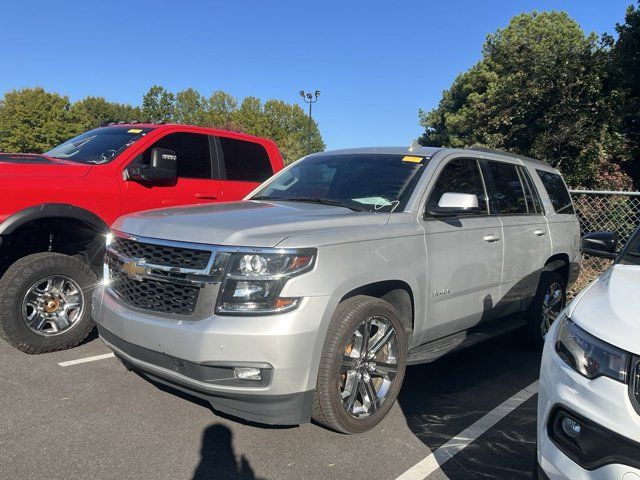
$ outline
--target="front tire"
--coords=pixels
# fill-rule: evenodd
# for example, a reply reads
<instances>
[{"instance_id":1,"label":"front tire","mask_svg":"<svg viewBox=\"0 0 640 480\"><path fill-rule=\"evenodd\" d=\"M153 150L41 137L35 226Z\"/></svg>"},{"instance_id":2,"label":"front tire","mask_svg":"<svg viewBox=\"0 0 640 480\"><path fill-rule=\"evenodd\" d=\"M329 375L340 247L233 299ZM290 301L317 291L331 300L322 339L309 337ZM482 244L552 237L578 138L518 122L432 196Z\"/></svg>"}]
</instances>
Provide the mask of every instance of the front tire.
<instances>
[{"instance_id":1,"label":"front tire","mask_svg":"<svg viewBox=\"0 0 640 480\"><path fill-rule=\"evenodd\" d=\"M340 303L330 323L322 354L313 405L312 417L318 423L338 432L349 434L362 433L374 427L384 418L397 398L404 377L407 354L407 340L404 327L395 309L388 303L380 299L366 296L355 296Z\"/></svg>"},{"instance_id":2,"label":"front tire","mask_svg":"<svg viewBox=\"0 0 640 480\"><path fill-rule=\"evenodd\" d=\"M566 283L563 277L558 273L554 271L546 271L541 274L537 292L526 314L527 320L527 342L534 349L539 351L543 348L547 333L560 312L566 306Z\"/></svg>"},{"instance_id":3,"label":"front tire","mask_svg":"<svg viewBox=\"0 0 640 480\"><path fill-rule=\"evenodd\" d=\"M19 259L9 267L0 280L0 335L9 343L25 353L36 354L60 350L76 346L86 338L94 326L91 316L91 298L98 279L88 265L77 258L58 253L47 252L29 255Z\"/></svg>"}]
</instances>

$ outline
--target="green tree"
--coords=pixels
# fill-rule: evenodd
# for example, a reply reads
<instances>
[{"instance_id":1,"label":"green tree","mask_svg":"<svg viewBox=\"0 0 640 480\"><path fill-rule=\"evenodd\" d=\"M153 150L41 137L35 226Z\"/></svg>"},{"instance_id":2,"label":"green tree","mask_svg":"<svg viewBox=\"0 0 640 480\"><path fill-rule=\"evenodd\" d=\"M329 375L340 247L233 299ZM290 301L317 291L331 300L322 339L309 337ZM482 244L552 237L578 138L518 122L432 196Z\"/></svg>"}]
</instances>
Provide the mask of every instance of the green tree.
<instances>
[{"instance_id":1,"label":"green tree","mask_svg":"<svg viewBox=\"0 0 640 480\"><path fill-rule=\"evenodd\" d=\"M515 16L507 27L489 35L484 45L482 60L468 71L458 76L449 90L445 91L437 108L428 112L420 111L420 121L426 131L420 138L421 144L459 147L477 145L501 149L547 160L562 170L571 185L591 185L600 159L602 140L606 133L607 106L602 94L602 72L606 68L607 52L594 34L585 35L580 26L565 13L555 12L532 13Z\"/></svg>"},{"instance_id":2,"label":"green tree","mask_svg":"<svg viewBox=\"0 0 640 480\"><path fill-rule=\"evenodd\" d=\"M235 123L235 113L237 109L237 102L235 98L226 92L220 91L216 91L208 98L208 107L205 119L206 125L211 127L232 130L241 130L242 126Z\"/></svg>"},{"instance_id":3,"label":"green tree","mask_svg":"<svg viewBox=\"0 0 640 480\"><path fill-rule=\"evenodd\" d=\"M71 107L71 111L76 118L79 124L80 131L86 131L97 127L106 122L129 121L140 120L142 116L140 108L129 105L107 101L104 97L97 97L89 96L84 99L74 103Z\"/></svg>"},{"instance_id":4,"label":"green tree","mask_svg":"<svg viewBox=\"0 0 640 480\"><path fill-rule=\"evenodd\" d=\"M611 48L611 60L609 66L607 87L612 111L611 122L619 136L617 144L624 162L623 166L632 175L635 180L637 188L640 188L640 2L638 7L629 6L626 13L624 24L617 24L616 29L618 36L616 41L608 37Z\"/></svg>"},{"instance_id":5,"label":"green tree","mask_svg":"<svg viewBox=\"0 0 640 480\"><path fill-rule=\"evenodd\" d=\"M177 93L175 98L174 119L177 123L197 125L203 125L206 121L208 106L207 99L191 87Z\"/></svg>"},{"instance_id":6,"label":"green tree","mask_svg":"<svg viewBox=\"0 0 640 480\"><path fill-rule=\"evenodd\" d=\"M164 89L164 87L157 85L153 85L143 97L142 104L142 115L144 120L150 122L171 122L174 118L174 110L175 98L174 94Z\"/></svg>"},{"instance_id":7,"label":"green tree","mask_svg":"<svg viewBox=\"0 0 640 480\"><path fill-rule=\"evenodd\" d=\"M68 139L78 133L79 126L71 111L71 107L68 97L48 92L41 88L25 88L27 89L8 91L0 102L0 151L32 153L41 153Z\"/></svg>"}]
</instances>

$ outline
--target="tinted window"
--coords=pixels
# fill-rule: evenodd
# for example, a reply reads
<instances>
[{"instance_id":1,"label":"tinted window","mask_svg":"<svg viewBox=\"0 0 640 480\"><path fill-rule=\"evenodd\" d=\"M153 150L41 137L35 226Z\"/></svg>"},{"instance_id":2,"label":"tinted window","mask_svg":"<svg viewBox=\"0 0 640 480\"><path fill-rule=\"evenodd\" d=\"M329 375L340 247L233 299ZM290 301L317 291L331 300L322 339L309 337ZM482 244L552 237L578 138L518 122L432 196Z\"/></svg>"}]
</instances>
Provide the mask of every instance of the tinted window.
<instances>
[{"instance_id":1,"label":"tinted window","mask_svg":"<svg viewBox=\"0 0 640 480\"><path fill-rule=\"evenodd\" d=\"M89 131L74 138L54 148L45 154L53 157L68 160L85 163L98 164L108 163L151 130L150 128L138 128L132 125L120 126L104 127Z\"/></svg>"},{"instance_id":2,"label":"tinted window","mask_svg":"<svg viewBox=\"0 0 640 480\"><path fill-rule=\"evenodd\" d=\"M455 159L447 164L441 172L428 201L428 209L438 206L438 202L444 193L460 193L475 194L478 199L478 204L480 208L486 212L487 208L486 195L481 175L477 161L473 159Z\"/></svg>"},{"instance_id":3,"label":"tinted window","mask_svg":"<svg viewBox=\"0 0 640 480\"><path fill-rule=\"evenodd\" d=\"M273 173L269 157L264 147L260 144L229 138L221 137L219 138L222 149L226 174L226 179L231 180L257 182L261 182L270 177Z\"/></svg>"},{"instance_id":4,"label":"tinted window","mask_svg":"<svg viewBox=\"0 0 640 480\"><path fill-rule=\"evenodd\" d=\"M211 163L210 150L208 136L200 134L184 133L173 133L162 138L153 144L143 155L143 163L150 164L151 148L165 148L175 151L177 156L177 172L179 177L190 178L200 178L211 179Z\"/></svg>"},{"instance_id":5,"label":"tinted window","mask_svg":"<svg viewBox=\"0 0 640 480\"><path fill-rule=\"evenodd\" d=\"M385 212L402 211L427 161L425 158L400 155L372 154L354 154L342 155L320 154L305 158L269 182L251 198L257 200L264 200L338 204L357 210L380 211Z\"/></svg>"},{"instance_id":6,"label":"tinted window","mask_svg":"<svg viewBox=\"0 0 640 480\"><path fill-rule=\"evenodd\" d=\"M528 213L527 204L524 189L517 170L516 165L502 162L488 161L487 166L491 179L489 191L489 201L492 214L524 214Z\"/></svg>"},{"instance_id":7,"label":"tinted window","mask_svg":"<svg viewBox=\"0 0 640 480\"><path fill-rule=\"evenodd\" d=\"M574 214L574 211L570 196L568 191L561 176L555 173L541 170L537 170L538 175L542 182L548 194L555 211L555 213L570 214Z\"/></svg>"},{"instance_id":8,"label":"tinted window","mask_svg":"<svg viewBox=\"0 0 640 480\"><path fill-rule=\"evenodd\" d=\"M517 168L520 175L521 181L524 187L525 195L527 206L528 212L532 214L537 213L543 213L543 211L538 193L535 187L527 170L523 166L518 166Z\"/></svg>"}]
</instances>

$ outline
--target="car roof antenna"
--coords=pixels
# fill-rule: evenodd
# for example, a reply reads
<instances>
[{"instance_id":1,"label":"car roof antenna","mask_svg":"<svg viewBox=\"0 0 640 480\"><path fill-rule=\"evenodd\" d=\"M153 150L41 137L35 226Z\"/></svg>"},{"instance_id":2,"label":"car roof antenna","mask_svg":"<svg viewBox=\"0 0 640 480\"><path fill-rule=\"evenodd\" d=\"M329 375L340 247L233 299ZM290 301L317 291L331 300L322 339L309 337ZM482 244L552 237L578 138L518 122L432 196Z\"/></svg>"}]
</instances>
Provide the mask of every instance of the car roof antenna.
<instances>
[{"instance_id":1,"label":"car roof antenna","mask_svg":"<svg viewBox=\"0 0 640 480\"><path fill-rule=\"evenodd\" d=\"M417 139L414 139L409 147L408 151L413 151L421 149L423 146L419 143Z\"/></svg>"}]
</instances>

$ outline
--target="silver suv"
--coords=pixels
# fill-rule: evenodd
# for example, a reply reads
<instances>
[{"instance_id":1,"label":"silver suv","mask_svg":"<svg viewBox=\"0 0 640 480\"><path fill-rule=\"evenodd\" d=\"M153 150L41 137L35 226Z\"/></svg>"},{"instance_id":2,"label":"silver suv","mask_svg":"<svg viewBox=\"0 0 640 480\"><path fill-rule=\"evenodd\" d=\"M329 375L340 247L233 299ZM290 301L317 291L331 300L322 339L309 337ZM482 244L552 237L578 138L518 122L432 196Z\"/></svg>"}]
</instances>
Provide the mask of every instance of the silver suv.
<instances>
[{"instance_id":1,"label":"silver suv","mask_svg":"<svg viewBox=\"0 0 640 480\"><path fill-rule=\"evenodd\" d=\"M568 191L559 173L546 163L495 151L424 148L343 149L306 156L263 184L243 201L150 211L124 216L114 223L106 255L104 285L95 292L94 315L102 339L126 365L153 380L206 399L218 410L253 421L274 424L298 424L312 419L339 432L356 433L370 429L386 415L398 395L407 365L432 361L447 353L509 330L521 328L520 336L539 349L552 322L565 303L565 290L579 274L579 227Z\"/></svg>"}]
</instances>

